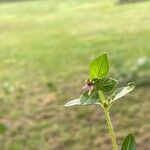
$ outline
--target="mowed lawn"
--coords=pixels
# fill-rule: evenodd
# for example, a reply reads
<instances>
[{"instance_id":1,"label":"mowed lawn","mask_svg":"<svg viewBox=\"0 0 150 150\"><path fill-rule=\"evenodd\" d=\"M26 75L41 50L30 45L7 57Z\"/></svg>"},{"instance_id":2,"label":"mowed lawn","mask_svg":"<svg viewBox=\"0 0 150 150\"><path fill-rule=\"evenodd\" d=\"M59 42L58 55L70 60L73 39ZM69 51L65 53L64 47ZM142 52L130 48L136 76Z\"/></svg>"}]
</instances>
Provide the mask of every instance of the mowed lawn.
<instances>
[{"instance_id":1,"label":"mowed lawn","mask_svg":"<svg viewBox=\"0 0 150 150\"><path fill-rule=\"evenodd\" d=\"M132 4L117 5L116 1L108 0L73 0L54 0L22 1L0 2L0 123L7 125L7 131L0 138L1 150L99 150L111 150L111 145L104 118L102 113L97 106L66 108L62 106L68 100L79 97L84 81L88 76L89 62L103 52L109 53L111 67L110 74L114 77L119 75L120 71L114 65L118 63L125 67L127 73L138 58L143 56L150 57L150 2L141 2ZM115 129L119 145L125 134L132 131L136 136L138 149L143 150L149 150L150 144L150 105L149 101L150 97L149 91L149 87L138 87L130 94L117 103L111 111L112 119Z\"/></svg>"}]
</instances>

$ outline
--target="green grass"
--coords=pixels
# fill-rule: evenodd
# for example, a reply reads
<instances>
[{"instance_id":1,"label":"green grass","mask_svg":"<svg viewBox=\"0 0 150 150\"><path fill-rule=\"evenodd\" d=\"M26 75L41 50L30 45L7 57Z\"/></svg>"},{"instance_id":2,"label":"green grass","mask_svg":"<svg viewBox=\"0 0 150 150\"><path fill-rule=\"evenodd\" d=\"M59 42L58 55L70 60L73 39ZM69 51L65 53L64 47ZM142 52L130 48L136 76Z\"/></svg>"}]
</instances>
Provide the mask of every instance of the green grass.
<instances>
[{"instance_id":1,"label":"green grass","mask_svg":"<svg viewBox=\"0 0 150 150\"><path fill-rule=\"evenodd\" d=\"M63 105L67 100L78 97L83 83L87 76L89 62L104 51L108 52L111 59L111 66L115 69L113 65L118 57L122 57L122 63L130 67L140 55L150 57L150 44L149 40L150 34L150 8L150 2L121 5L116 5L115 1L107 0L88 0L84 1L58 0L38 0L40 1L8 2L0 3L0 75L0 120L5 123L9 127L1 142L4 150L42 150L88 150L89 148L93 150L99 149L106 150L111 149L109 136L105 134L106 130L105 121L99 109L95 106L70 109L64 109ZM148 124L149 113L148 88L139 88L127 97L126 104L124 101L117 103L115 108L112 111L112 117L118 139L122 139L125 134L130 131L136 133L140 150L144 150L150 146L147 141L149 125ZM115 75L120 73L116 70Z\"/></svg>"}]
</instances>

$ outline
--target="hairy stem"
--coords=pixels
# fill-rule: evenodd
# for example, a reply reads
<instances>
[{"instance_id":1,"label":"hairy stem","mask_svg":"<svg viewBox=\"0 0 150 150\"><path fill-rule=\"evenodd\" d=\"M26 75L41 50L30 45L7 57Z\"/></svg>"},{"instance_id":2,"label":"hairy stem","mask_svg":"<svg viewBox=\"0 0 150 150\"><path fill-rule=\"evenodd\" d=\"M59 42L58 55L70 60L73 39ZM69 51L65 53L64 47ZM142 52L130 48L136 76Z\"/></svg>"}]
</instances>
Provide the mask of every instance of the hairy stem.
<instances>
[{"instance_id":1,"label":"hairy stem","mask_svg":"<svg viewBox=\"0 0 150 150\"><path fill-rule=\"evenodd\" d=\"M100 98L103 104L106 100L106 99L102 91L97 92L99 93Z\"/></svg>"},{"instance_id":2,"label":"hairy stem","mask_svg":"<svg viewBox=\"0 0 150 150\"><path fill-rule=\"evenodd\" d=\"M109 112L110 104L109 106L108 101L104 95L102 91L99 91L99 95L102 102L102 106L105 114L105 119L106 119L109 132L109 133L111 137L112 144L113 150L118 150L116 139L115 135L111 121L110 114L109 116Z\"/></svg>"},{"instance_id":3,"label":"hairy stem","mask_svg":"<svg viewBox=\"0 0 150 150\"><path fill-rule=\"evenodd\" d=\"M116 139L115 135L111 121L110 115L109 114L109 110L108 110L105 108L104 107L105 117L106 119L109 132L109 133L111 137L112 144L113 150L118 150Z\"/></svg>"}]
</instances>

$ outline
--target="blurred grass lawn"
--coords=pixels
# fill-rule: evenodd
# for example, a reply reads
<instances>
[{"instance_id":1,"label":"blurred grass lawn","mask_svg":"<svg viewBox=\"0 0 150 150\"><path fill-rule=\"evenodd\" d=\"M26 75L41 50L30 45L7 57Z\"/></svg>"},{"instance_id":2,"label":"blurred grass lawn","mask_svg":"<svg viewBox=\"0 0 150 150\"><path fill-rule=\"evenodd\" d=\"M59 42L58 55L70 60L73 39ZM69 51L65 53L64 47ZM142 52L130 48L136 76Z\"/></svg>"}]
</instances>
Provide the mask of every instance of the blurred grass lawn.
<instances>
[{"instance_id":1,"label":"blurred grass lawn","mask_svg":"<svg viewBox=\"0 0 150 150\"><path fill-rule=\"evenodd\" d=\"M134 4L116 5L115 1L107 0L88 0L84 1L62 0L38 0L40 1L8 2L0 3L0 91L0 122L4 123L8 126L8 130L1 138L1 146L3 150L98 150L111 150L110 142L102 112L95 106L64 109L63 104L68 100L78 97L83 83L87 76L89 63L91 60L105 51L109 54L111 61L111 65L115 70L113 63L117 58L121 57L123 62L120 62L130 67L139 56L150 56L150 2L142 2ZM117 137L120 143L124 135L128 132L135 132L138 145L140 150L148 150L150 146L150 121L150 106L149 101L150 95L148 92L149 88L143 87L137 89L121 101L117 103L111 113L114 126L117 133Z\"/></svg>"}]
</instances>

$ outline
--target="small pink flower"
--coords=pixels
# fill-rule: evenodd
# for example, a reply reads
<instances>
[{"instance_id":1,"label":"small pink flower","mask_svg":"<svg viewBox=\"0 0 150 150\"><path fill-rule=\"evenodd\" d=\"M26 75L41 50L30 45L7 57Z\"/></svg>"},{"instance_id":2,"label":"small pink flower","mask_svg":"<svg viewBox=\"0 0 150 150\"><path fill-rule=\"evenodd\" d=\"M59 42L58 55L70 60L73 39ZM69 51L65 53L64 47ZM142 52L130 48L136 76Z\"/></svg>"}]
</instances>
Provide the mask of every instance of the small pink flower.
<instances>
[{"instance_id":1,"label":"small pink flower","mask_svg":"<svg viewBox=\"0 0 150 150\"><path fill-rule=\"evenodd\" d=\"M91 92L94 88L94 84L95 83L91 82L89 79L85 81L85 84L82 89L86 91L90 91Z\"/></svg>"}]
</instances>

